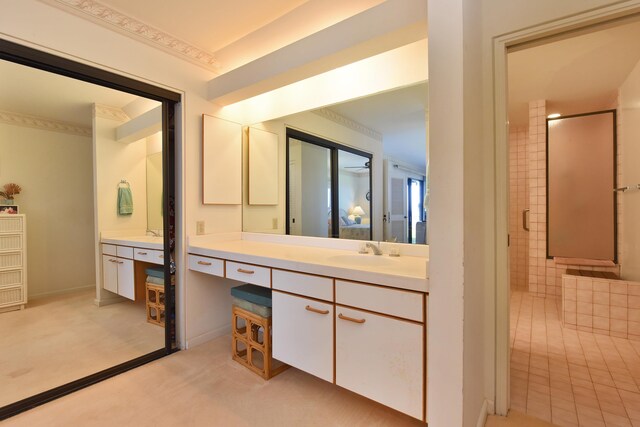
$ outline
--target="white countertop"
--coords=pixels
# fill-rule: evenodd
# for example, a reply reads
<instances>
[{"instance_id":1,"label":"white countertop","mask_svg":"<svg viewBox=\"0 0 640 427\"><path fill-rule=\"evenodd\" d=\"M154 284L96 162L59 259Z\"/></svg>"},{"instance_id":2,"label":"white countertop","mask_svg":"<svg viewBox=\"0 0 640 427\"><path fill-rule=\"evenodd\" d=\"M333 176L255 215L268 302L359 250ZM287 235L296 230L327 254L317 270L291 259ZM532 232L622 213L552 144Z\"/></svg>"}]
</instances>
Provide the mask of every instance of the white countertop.
<instances>
[{"instance_id":1,"label":"white countertop","mask_svg":"<svg viewBox=\"0 0 640 427\"><path fill-rule=\"evenodd\" d=\"M101 243L140 248L162 250L164 247L163 237L141 235L139 236L128 236L106 237L101 237Z\"/></svg>"},{"instance_id":2,"label":"white countertop","mask_svg":"<svg viewBox=\"0 0 640 427\"><path fill-rule=\"evenodd\" d=\"M253 240L250 233L235 233L235 236L225 235L216 235L196 236L189 239L188 253L252 264L363 282L371 283L424 292L428 292L428 257L402 255L398 257L391 257L386 253L380 256L369 254L358 254L357 249L345 249L333 247L325 248L315 241L309 245L299 244L302 239L289 239L298 244L288 244L285 236L275 236L271 238L262 236L257 240ZM352 247L357 248L361 242L353 242Z\"/></svg>"}]
</instances>

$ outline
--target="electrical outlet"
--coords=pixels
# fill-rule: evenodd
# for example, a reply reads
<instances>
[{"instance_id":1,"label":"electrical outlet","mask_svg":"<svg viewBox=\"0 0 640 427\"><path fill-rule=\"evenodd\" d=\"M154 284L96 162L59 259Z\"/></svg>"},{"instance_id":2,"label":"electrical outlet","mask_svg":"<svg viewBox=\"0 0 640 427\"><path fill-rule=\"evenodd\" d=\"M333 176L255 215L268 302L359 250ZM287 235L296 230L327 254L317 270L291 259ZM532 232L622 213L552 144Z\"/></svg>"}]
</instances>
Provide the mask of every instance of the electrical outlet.
<instances>
[{"instance_id":1,"label":"electrical outlet","mask_svg":"<svg viewBox=\"0 0 640 427\"><path fill-rule=\"evenodd\" d=\"M277 229L278 227L278 219L277 217L272 219L272 227L273 229Z\"/></svg>"},{"instance_id":2,"label":"electrical outlet","mask_svg":"<svg viewBox=\"0 0 640 427\"><path fill-rule=\"evenodd\" d=\"M205 234L205 221L197 221L196 224L196 235L201 235Z\"/></svg>"}]
</instances>

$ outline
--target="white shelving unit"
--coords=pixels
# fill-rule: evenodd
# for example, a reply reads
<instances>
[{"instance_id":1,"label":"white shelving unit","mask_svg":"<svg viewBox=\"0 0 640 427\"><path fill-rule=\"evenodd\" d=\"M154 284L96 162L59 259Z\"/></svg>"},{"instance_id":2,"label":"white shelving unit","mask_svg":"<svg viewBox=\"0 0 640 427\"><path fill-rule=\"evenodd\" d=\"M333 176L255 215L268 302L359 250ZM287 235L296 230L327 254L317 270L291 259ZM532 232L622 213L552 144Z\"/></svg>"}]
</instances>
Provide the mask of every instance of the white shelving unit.
<instances>
[{"instance_id":1,"label":"white shelving unit","mask_svg":"<svg viewBox=\"0 0 640 427\"><path fill-rule=\"evenodd\" d=\"M0 312L20 309L24 309L27 302L26 233L26 215L0 214Z\"/></svg>"}]
</instances>

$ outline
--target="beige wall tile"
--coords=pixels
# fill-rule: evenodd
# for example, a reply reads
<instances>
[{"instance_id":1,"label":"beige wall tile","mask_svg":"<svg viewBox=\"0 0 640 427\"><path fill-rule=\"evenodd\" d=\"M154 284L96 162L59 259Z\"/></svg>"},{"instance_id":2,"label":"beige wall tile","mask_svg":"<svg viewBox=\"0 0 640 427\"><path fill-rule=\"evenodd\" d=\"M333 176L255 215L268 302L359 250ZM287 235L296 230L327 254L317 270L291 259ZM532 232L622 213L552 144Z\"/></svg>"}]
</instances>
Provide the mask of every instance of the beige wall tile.
<instances>
[{"instance_id":1,"label":"beige wall tile","mask_svg":"<svg viewBox=\"0 0 640 427\"><path fill-rule=\"evenodd\" d=\"M577 302L577 313L580 314L585 314L592 315L593 313L593 305L592 303L582 302Z\"/></svg>"},{"instance_id":2,"label":"beige wall tile","mask_svg":"<svg viewBox=\"0 0 640 427\"><path fill-rule=\"evenodd\" d=\"M594 291L593 299L594 303L599 304L604 304L609 305L610 303L610 294L607 290L607 292Z\"/></svg>"},{"instance_id":3,"label":"beige wall tile","mask_svg":"<svg viewBox=\"0 0 640 427\"><path fill-rule=\"evenodd\" d=\"M607 317L600 317L594 316L593 319L593 328L605 331L608 333L609 331L609 318Z\"/></svg>"},{"instance_id":4,"label":"beige wall tile","mask_svg":"<svg viewBox=\"0 0 640 427\"><path fill-rule=\"evenodd\" d=\"M625 294L611 294L610 297L610 305L614 306L623 307L627 307L627 295Z\"/></svg>"},{"instance_id":5,"label":"beige wall tile","mask_svg":"<svg viewBox=\"0 0 640 427\"><path fill-rule=\"evenodd\" d=\"M625 307L621 307L611 306L610 309L610 318L613 319L625 320L625 322L628 318L628 309Z\"/></svg>"},{"instance_id":6,"label":"beige wall tile","mask_svg":"<svg viewBox=\"0 0 640 427\"><path fill-rule=\"evenodd\" d=\"M593 302L593 292L590 290L584 290L578 289L577 292L577 300L580 304L580 302L591 303ZM625 301L626 303L626 299L625 297Z\"/></svg>"},{"instance_id":7,"label":"beige wall tile","mask_svg":"<svg viewBox=\"0 0 640 427\"><path fill-rule=\"evenodd\" d=\"M627 294L627 284L626 282L618 281L611 281L610 284L610 289L611 293L622 294Z\"/></svg>"},{"instance_id":8,"label":"beige wall tile","mask_svg":"<svg viewBox=\"0 0 640 427\"><path fill-rule=\"evenodd\" d=\"M610 314L609 310L610 308L608 304L607 305L599 304L594 304L593 307L593 315L596 316L605 318L609 318Z\"/></svg>"}]
</instances>

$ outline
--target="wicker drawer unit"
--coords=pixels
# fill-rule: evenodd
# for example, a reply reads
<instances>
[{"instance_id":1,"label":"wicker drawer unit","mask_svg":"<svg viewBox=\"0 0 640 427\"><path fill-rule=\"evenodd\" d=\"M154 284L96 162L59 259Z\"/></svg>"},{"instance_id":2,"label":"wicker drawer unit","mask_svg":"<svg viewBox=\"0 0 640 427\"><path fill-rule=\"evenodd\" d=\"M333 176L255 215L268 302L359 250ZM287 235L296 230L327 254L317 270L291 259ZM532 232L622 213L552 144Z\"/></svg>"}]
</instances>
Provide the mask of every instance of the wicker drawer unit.
<instances>
[{"instance_id":1,"label":"wicker drawer unit","mask_svg":"<svg viewBox=\"0 0 640 427\"><path fill-rule=\"evenodd\" d=\"M26 219L25 215L14 215L0 214L0 312L5 311L19 309L24 309L27 299L26 249Z\"/></svg>"}]
</instances>

